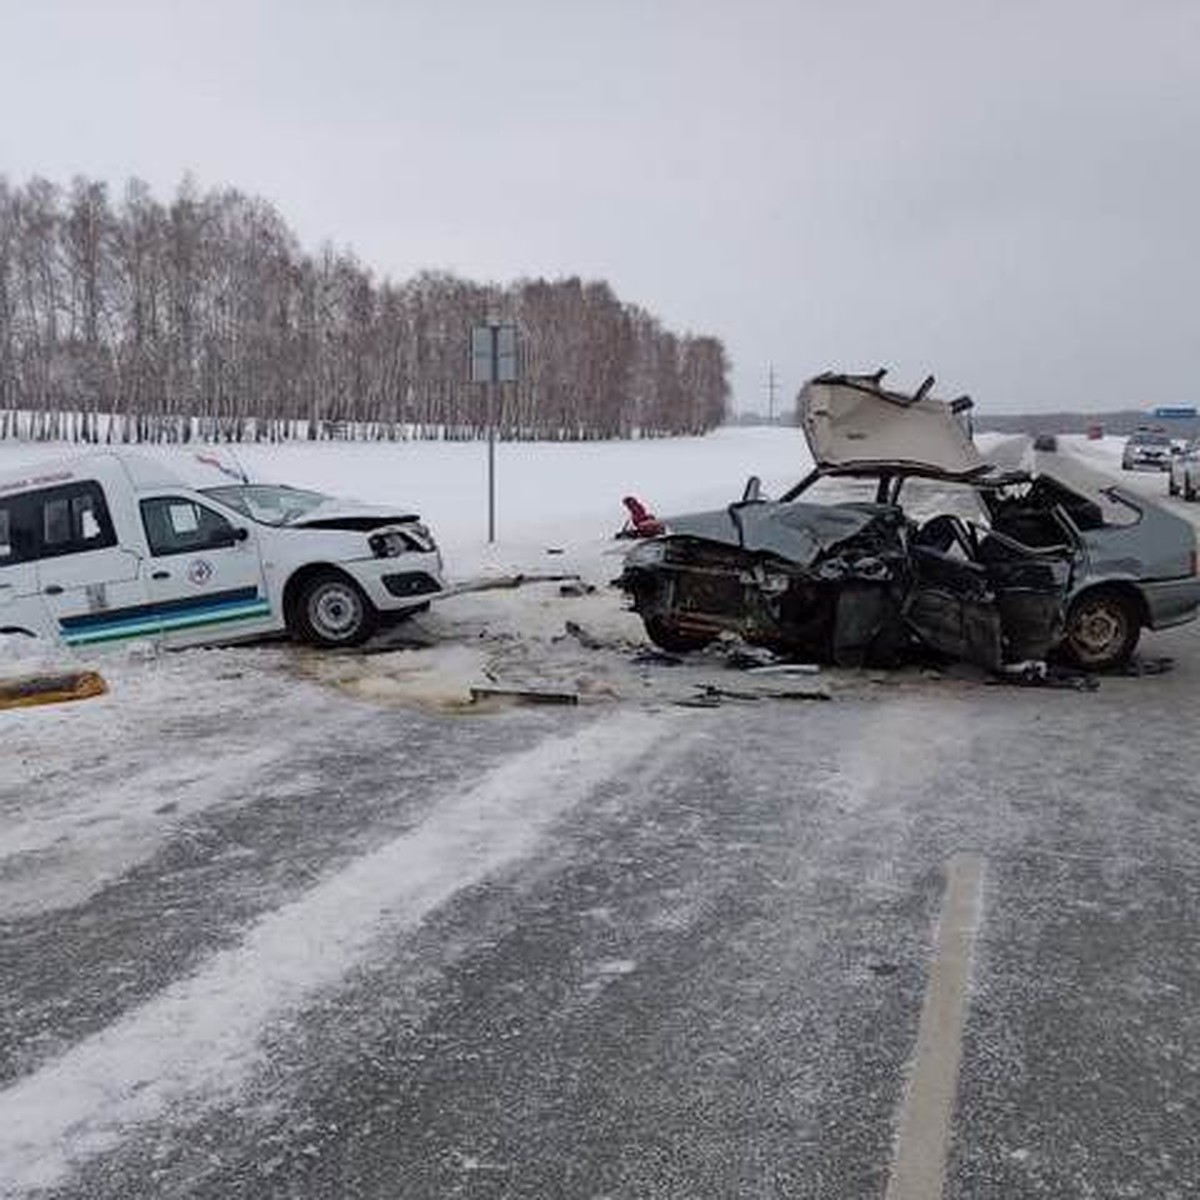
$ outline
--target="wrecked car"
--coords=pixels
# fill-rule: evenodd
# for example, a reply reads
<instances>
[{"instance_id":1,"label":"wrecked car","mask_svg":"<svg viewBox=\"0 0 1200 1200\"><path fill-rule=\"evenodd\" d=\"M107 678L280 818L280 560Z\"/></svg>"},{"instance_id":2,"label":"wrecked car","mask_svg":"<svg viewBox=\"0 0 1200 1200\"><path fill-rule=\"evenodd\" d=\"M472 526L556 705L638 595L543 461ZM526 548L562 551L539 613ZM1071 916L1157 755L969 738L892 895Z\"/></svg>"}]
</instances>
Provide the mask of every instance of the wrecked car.
<instances>
[{"instance_id":1,"label":"wrecked car","mask_svg":"<svg viewBox=\"0 0 1200 1200\"><path fill-rule=\"evenodd\" d=\"M415 514L369 507L294 488L251 483L202 455L193 458L213 469L202 481L140 454L114 449L0 478L0 633L35 635L78 647L150 637L174 646L226 642L286 632L318 646L350 646L364 641L383 620L411 614L444 591L441 556L430 532Z\"/></svg>"},{"instance_id":2,"label":"wrecked car","mask_svg":"<svg viewBox=\"0 0 1200 1200\"><path fill-rule=\"evenodd\" d=\"M726 632L793 657L841 665L895 665L920 653L968 661L995 671L1060 653L1085 669L1103 669L1129 658L1144 627L1158 629L1193 620L1200 605L1195 533L1188 523L1140 498L1111 487L1102 497L1124 520L1052 476L999 467L983 460L968 430L969 397L946 402L932 396L932 376L911 394L886 388L882 371L870 375L824 374L809 381L799 395L800 420L816 466L777 501L764 499L757 479L726 509L668 519L664 535L644 542L628 554L620 581L653 642L672 652L699 648ZM816 503L817 485L831 480L871 488L869 496ZM944 504L919 520L909 501L914 492ZM956 488L971 497L968 516L948 502Z\"/></svg>"}]
</instances>

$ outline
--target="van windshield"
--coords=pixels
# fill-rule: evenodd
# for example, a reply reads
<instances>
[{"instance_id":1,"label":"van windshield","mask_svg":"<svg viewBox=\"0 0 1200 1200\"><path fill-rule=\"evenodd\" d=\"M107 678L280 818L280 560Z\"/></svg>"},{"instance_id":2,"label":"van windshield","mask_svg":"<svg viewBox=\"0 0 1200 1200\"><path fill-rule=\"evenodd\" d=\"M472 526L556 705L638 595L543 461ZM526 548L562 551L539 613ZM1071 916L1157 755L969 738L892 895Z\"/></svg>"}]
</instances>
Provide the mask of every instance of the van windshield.
<instances>
[{"instance_id":1,"label":"van windshield","mask_svg":"<svg viewBox=\"0 0 1200 1200\"><path fill-rule=\"evenodd\" d=\"M259 523L276 526L285 525L308 513L327 501L329 497L319 493L284 486L270 485L238 485L203 489L205 494Z\"/></svg>"}]
</instances>

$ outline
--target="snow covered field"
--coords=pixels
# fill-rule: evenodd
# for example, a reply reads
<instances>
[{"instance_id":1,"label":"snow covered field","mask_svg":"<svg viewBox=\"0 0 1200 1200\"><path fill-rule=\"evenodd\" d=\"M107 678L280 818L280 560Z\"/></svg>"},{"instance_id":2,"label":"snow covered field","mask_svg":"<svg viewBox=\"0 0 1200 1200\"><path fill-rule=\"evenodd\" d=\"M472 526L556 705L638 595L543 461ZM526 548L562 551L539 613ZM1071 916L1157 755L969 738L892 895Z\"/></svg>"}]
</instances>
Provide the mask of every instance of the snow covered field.
<instances>
[{"instance_id":1,"label":"snow covered field","mask_svg":"<svg viewBox=\"0 0 1200 1200\"><path fill-rule=\"evenodd\" d=\"M620 498L632 492L658 512L678 512L725 503L737 496L750 473L760 475L768 492L782 490L803 476L811 462L800 430L773 428L723 428L706 437L594 443L500 443L497 447L498 536L505 543L602 537L620 526L624 516ZM486 448L484 443L401 442L397 443L306 442L236 447L138 448L138 452L189 468L198 452L238 462L255 481L288 483L370 503L397 505L423 514L451 553L474 553L486 540ZM81 452L80 446L0 442L0 472Z\"/></svg>"}]
</instances>

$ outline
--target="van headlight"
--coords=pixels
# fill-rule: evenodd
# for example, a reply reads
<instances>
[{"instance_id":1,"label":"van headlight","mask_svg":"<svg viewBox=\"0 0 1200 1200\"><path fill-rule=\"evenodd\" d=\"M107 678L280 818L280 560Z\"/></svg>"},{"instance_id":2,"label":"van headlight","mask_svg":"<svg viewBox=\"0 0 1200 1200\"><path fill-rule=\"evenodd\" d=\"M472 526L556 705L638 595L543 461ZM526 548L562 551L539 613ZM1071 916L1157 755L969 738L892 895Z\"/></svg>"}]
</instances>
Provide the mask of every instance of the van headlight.
<instances>
[{"instance_id":1,"label":"van headlight","mask_svg":"<svg viewBox=\"0 0 1200 1200\"><path fill-rule=\"evenodd\" d=\"M368 543L374 556L380 558L397 557L409 552L431 553L437 548L428 529L423 525L414 523L403 528L378 532L369 536Z\"/></svg>"}]
</instances>

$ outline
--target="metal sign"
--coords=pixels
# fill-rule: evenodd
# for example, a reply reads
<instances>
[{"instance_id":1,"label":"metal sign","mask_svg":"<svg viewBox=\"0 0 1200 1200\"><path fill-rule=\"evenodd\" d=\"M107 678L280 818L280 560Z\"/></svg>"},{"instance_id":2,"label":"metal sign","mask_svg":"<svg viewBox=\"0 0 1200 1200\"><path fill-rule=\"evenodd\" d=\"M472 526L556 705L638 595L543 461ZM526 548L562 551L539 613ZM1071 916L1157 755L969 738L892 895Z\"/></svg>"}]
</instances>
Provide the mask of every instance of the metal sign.
<instances>
[{"instance_id":1,"label":"metal sign","mask_svg":"<svg viewBox=\"0 0 1200 1200\"><path fill-rule=\"evenodd\" d=\"M495 444L496 392L499 384L516 382L518 370L517 333L515 324L493 321L485 325L474 326L471 331L471 381L486 385L488 442L487 465L488 487L488 542L495 542Z\"/></svg>"},{"instance_id":2,"label":"metal sign","mask_svg":"<svg viewBox=\"0 0 1200 1200\"><path fill-rule=\"evenodd\" d=\"M1197 415L1197 409L1193 406L1160 406L1152 409L1152 415L1157 418L1194 419Z\"/></svg>"},{"instance_id":3,"label":"metal sign","mask_svg":"<svg viewBox=\"0 0 1200 1200\"><path fill-rule=\"evenodd\" d=\"M517 331L514 323L491 323L472 327L471 335L471 381L477 383L496 383L515 382L517 378Z\"/></svg>"}]
</instances>

